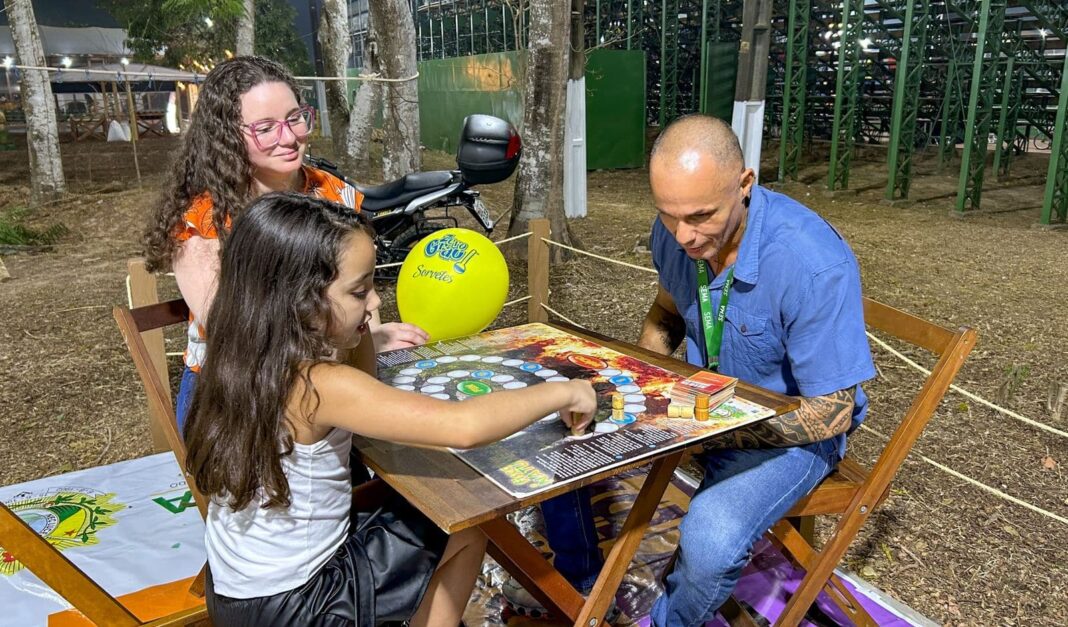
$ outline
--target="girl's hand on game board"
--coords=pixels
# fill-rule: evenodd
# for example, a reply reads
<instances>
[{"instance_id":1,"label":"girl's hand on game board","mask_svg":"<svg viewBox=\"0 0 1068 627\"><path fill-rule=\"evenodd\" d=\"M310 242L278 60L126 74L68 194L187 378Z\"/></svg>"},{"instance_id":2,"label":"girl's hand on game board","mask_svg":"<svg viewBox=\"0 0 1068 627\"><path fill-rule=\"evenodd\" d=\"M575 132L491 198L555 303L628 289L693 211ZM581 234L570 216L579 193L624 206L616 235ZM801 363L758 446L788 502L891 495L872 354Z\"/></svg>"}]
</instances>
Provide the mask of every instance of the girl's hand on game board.
<instances>
[{"instance_id":1,"label":"girl's hand on game board","mask_svg":"<svg viewBox=\"0 0 1068 627\"><path fill-rule=\"evenodd\" d=\"M569 386L572 397L571 403L564 410L560 412L561 418L573 432L581 432L592 422L597 405L597 399L595 391L589 381L580 379L566 382L561 384ZM577 421L573 418L578 417Z\"/></svg>"}]
</instances>

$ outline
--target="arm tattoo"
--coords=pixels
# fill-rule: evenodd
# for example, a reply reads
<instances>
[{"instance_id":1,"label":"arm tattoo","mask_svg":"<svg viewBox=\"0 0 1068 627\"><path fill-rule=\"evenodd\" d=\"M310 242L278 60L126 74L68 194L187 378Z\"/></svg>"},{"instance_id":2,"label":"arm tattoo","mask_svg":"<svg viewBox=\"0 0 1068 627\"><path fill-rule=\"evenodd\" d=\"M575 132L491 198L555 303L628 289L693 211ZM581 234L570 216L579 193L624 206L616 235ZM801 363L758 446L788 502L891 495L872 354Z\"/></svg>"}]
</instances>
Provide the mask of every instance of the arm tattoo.
<instances>
[{"instance_id":1,"label":"arm tattoo","mask_svg":"<svg viewBox=\"0 0 1068 627\"><path fill-rule=\"evenodd\" d=\"M791 412L745 427L711 440L708 445L713 448L764 448L798 446L825 440L846 432L851 424L855 398L855 386L822 397L801 397L799 408Z\"/></svg>"},{"instance_id":2,"label":"arm tattoo","mask_svg":"<svg viewBox=\"0 0 1068 627\"><path fill-rule=\"evenodd\" d=\"M670 348L670 352L674 352L684 340L686 331L685 322L681 317L674 317L665 315L661 317L656 326L658 332L663 339L666 346Z\"/></svg>"}]
</instances>

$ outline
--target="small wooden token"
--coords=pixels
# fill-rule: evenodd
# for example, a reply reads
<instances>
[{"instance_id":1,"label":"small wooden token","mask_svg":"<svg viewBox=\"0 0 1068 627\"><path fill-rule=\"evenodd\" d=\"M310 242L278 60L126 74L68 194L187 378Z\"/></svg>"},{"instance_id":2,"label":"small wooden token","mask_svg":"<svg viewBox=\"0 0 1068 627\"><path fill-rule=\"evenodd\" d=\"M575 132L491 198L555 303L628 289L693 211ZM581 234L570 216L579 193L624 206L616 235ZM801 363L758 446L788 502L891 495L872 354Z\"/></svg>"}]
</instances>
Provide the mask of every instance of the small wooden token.
<instances>
[{"instance_id":1,"label":"small wooden token","mask_svg":"<svg viewBox=\"0 0 1068 627\"><path fill-rule=\"evenodd\" d=\"M699 409L703 409L707 410L709 407L709 396L706 394L697 394L695 401L695 407Z\"/></svg>"},{"instance_id":2,"label":"small wooden token","mask_svg":"<svg viewBox=\"0 0 1068 627\"><path fill-rule=\"evenodd\" d=\"M585 428L576 428L576 424L582 419L582 414L577 412L571 412L571 421L572 425L571 430L571 436L580 436L585 434Z\"/></svg>"},{"instance_id":3,"label":"small wooden token","mask_svg":"<svg viewBox=\"0 0 1068 627\"><path fill-rule=\"evenodd\" d=\"M673 418L688 418L692 419L694 416L694 407L689 405L683 404L671 403L668 407L668 417Z\"/></svg>"},{"instance_id":4,"label":"small wooden token","mask_svg":"<svg viewBox=\"0 0 1068 627\"><path fill-rule=\"evenodd\" d=\"M618 392L612 392L612 408L622 410L625 405L623 394Z\"/></svg>"},{"instance_id":5,"label":"small wooden token","mask_svg":"<svg viewBox=\"0 0 1068 627\"><path fill-rule=\"evenodd\" d=\"M697 408L694 413L695 419L699 421L707 421L710 416L709 412L707 408Z\"/></svg>"}]
</instances>

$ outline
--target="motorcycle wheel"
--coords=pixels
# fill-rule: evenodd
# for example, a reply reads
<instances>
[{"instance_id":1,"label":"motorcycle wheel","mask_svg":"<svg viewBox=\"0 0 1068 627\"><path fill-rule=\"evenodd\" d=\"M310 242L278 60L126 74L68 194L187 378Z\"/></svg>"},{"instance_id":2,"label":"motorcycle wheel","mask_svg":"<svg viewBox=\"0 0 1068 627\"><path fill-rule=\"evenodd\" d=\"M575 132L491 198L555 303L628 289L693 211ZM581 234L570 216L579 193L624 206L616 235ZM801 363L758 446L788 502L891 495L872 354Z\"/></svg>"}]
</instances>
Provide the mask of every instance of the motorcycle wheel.
<instances>
[{"instance_id":1,"label":"motorcycle wheel","mask_svg":"<svg viewBox=\"0 0 1068 627\"><path fill-rule=\"evenodd\" d=\"M378 264L398 263L403 262L413 247L421 240L433 233L449 227L427 222L413 226L396 238L391 245L378 260ZM396 281L400 270L400 266L389 267L377 270L376 278L385 281Z\"/></svg>"}]
</instances>

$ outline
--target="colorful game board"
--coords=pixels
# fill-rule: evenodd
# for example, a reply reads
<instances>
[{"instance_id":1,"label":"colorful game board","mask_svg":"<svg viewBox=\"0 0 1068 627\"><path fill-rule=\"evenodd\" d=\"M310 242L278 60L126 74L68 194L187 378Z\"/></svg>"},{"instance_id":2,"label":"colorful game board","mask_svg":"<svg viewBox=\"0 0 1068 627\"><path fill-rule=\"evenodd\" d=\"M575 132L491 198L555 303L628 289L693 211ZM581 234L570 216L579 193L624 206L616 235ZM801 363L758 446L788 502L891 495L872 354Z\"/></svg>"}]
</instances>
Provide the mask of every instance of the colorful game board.
<instances>
[{"instance_id":1,"label":"colorful game board","mask_svg":"<svg viewBox=\"0 0 1068 627\"><path fill-rule=\"evenodd\" d=\"M426 394L437 398L462 400L500 390L516 389L551 381L590 379L598 393L598 409L588 433L575 437L555 413L495 444L475 449L453 450L454 454L513 496L524 496L665 450L685 446L714 434L727 431L773 415L772 410L735 397L714 410L709 421L667 417L668 392L672 384L683 377L659 367L548 326L535 323L378 355L379 379L400 389ZM614 391L624 395L625 406L623 419L612 419L611 396Z\"/></svg>"}]
</instances>

